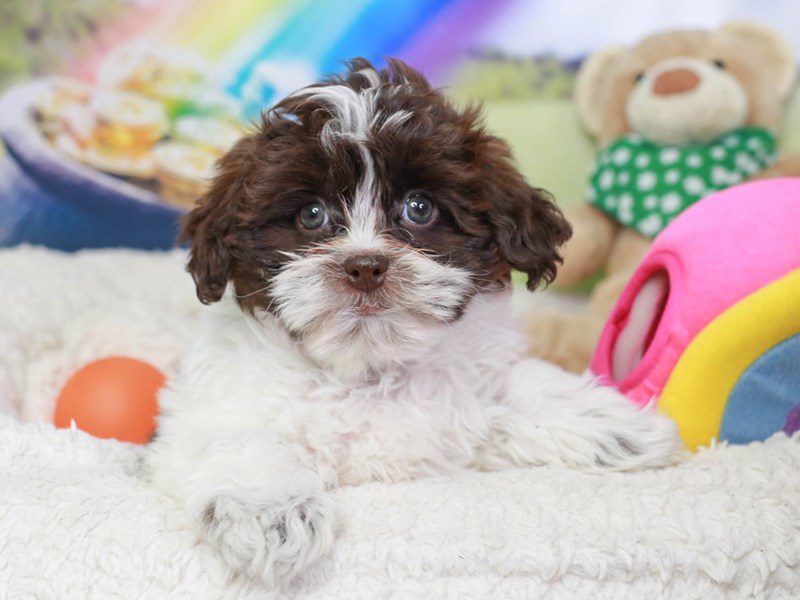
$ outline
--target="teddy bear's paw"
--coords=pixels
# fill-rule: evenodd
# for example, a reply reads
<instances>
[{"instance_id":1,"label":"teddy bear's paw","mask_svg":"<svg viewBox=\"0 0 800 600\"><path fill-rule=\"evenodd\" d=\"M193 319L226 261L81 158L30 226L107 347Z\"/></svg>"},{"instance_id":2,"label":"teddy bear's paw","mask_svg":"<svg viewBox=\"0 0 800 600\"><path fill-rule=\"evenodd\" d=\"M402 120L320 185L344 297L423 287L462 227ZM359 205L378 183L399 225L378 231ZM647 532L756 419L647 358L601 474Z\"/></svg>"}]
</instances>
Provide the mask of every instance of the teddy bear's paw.
<instances>
[{"instance_id":1,"label":"teddy bear's paw","mask_svg":"<svg viewBox=\"0 0 800 600\"><path fill-rule=\"evenodd\" d=\"M584 314L564 314L552 313L538 315L531 317L527 329L529 334L530 354L575 373L583 372L587 368L597 342L600 327L590 315Z\"/></svg>"}]
</instances>

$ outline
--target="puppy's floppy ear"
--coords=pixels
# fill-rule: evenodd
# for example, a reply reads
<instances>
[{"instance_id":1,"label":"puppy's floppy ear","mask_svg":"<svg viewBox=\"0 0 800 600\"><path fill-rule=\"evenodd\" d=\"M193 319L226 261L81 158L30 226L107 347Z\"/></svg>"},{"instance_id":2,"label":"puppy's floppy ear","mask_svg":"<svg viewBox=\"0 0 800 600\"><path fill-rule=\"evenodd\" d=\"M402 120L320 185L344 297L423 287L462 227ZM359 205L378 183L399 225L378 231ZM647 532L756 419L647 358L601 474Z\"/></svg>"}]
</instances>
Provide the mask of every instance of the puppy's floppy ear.
<instances>
[{"instance_id":1,"label":"puppy's floppy ear","mask_svg":"<svg viewBox=\"0 0 800 600\"><path fill-rule=\"evenodd\" d=\"M541 282L550 283L555 279L557 265L563 262L558 249L571 237L571 228L549 194L543 190L531 187L515 166L510 149L505 142L492 136L485 136L481 161L489 207L488 214L494 233L495 243L501 258L514 269L524 272L528 275L527 287L533 291Z\"/></svg>"},{"instance_id":2,"label":"puppy's floppy ear","mask_svg":"<svg viewBox=\"0 0 800 600\"><path fill-rule=\"evenodd\" d=\"M195 283L198 299L206 305L219 301L224 294L230 274L232 259L232 238L231 233L236 213L240 209L244 193L244 182L252 164L253 141L251 137L244 137L217 163L217 173L210 188L191 211L182 219L180 239L190 243L190 255L187 268Z\"/></svg>"}]
</instances>

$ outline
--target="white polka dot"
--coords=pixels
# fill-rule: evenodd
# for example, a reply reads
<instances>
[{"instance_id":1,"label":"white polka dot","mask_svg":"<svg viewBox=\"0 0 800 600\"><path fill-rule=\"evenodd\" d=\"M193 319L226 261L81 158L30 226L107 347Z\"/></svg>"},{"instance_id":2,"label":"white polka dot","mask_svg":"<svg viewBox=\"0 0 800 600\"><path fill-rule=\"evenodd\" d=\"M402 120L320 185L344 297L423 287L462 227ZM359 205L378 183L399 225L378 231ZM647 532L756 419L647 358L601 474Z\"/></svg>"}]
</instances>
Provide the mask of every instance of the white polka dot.
<instances>
[{"instance_id":1,"label":"white polka dot","mask_svg":"<svg viewBox=\"0 0 800 600\"><path fill-rule=\"evenodd\" d=\"M631 155L631 151L627 148L623 147L616 150L614 153L613 161L618 165L622 165L629 161Z\"/></svg>"},{"instance_id":2,"label":"white polka dot","mask_svg":"<svg viewBox=\"0 0 800 600\"><path fill-rule=\"evenodd\" d=\"M763 148L763 144L761 140L758 138L752 138L748 140L747 145L750 148L757 151Z\"/></svg>"},{"instance_id":3,"label":"white polka dot","mask_svg":"<svg viewBox=\"0 0 800 600\"><path fill-rule=\"evenodd\" d=\"M598 184L601 190L606 190L610 189L613 184L614 180L614 176L613 171L609 169L606 169L601 172Z\"/></svg>"},{"instance_id":4,"label":"white polka dot","mask_svg":"<svg viewBox=\"0 0 800 600\"><path fill-rule=\"evenodd\" d=\"M637 180L637 188L641 191L647 191L651 190L655 187L657 180L656 175L652 172L648 171L642 173L638 175Z\"/></svg>"},{"instance_id":5,"label":"white polka dot","mask_svg":"<svg viewBox=\"0 0 800 600\"><path fill-rule=\"evenodd\" d=\"M673 213L678 211L681 207L681 200L679 194L672 192L667 194L662 198L661 205L662 210L666 213Z\"/></svg>"},{"instance_id":6,"label":"white polka dot","mask_svg":"<svg viewBox=\"0 0 800 600\"><path fill-rule=\"evenodd\" d=\"M630 194L626 193L619 196L619 206L620 210L627 210L632 209L633 205L633 198Z\"/></svg>"},{"instance_id":7,"label":"white polka dot","mask_svg":"<svg viewBox=\"0 0 800 600\"><path fill-rule=\"evenodd\" d=\"M683 181L683 186L687 193L694 195L700 195L705 191L705 186L701 178L697 176L689 176Z\"/></svg>"},{"instance_id":8,"label":"white polka dot","mask_svg":"<svg viewBox=\"0 0 800 600\"><path fill-rule=\"evenodd\" d=\"M736 135L727 135L723 141L724 145L730 148L739 145L740 141L739 137Z\"/></svg>"},{"instance_id":9,"label":"white polka dot","mask_svg":"<svg viewBox=\"0 0 800 600\"><path fill-rule=\"evenodd\" d=\"M597 196L597 192L594 186L589 186L586 193L586 197L587 201L592 202L596 200Z\"/></svg>"},{"instance_id":10,"label":"white polka dot","mask_svg":"<svg viewBox=\"0 0 800 600\"><path fill-rule=\"evenodd\" d=\"M648 236L652 236L658 233L661 229L663 225L662 218L656 214L651 214L639 223L639 230L644 234Z\"/></svg>"},{"instance_id":11,"label":"white polka dot","mask_svg":"<svg viewBox=\"0 0 800 600\"><path fill-rule=\"evenodd\" d=\"M650 165L650 157L645 154L641 154L636 157L635 162L636 167L640 168L644 168Z\"/></svg>"},{"instance_id":12,"label":"white polka dot","mask_svg":"<svg viewBox=\"0 0 800 600\"><path fill-rule=\"evenodd\" d=\"M623 186L627 185L630 181L631 175L630 177L630 173L626 171L623 171L618 174L617 179L618 184L622 185Z\"/></svg>"},{"instance_id":13,"label":"white polka dot","mask_svg":"<svg viewBox=\"0 0 800 600\"><path fill-rule=\"evenodd\" d=\"M726 150L722 146L716 145L711 148L711 156L716 160L720 160L724 158L726 154Z\"/></svg>"},{"instance_id":14,"label":"white polka dot","mask_svg":"<svg viewBox=\"0 0 800 600\"><path fill-rule=\"evenodd\" d=\"M655 209L658 203L658 200L656 196L651 194L645 197L643 203L645 207L649 210Z\"/></svg>"},{"instance_id":15,"label":"white polka dot","mask_svg":"<svg viewBox=\"0 0 800 600\"><path fill-rule=\"evenodd\" d=\"M631 209L623 209L621 208L617 214L618 214L619 219L623 224L628 225L633 222L633 213Z\"/></svg>"},{"instance_id":16,"label":"white polka dot","mask_svg":"<svg viewBox=\"0 0 800 600\"><path fill-rule=\"evenodd\" d=\"M687 157L686 162L687 165L692 168L699 168L703 162L701 157L697 154L692 154Z\"/></svg>"},{"instance_id":17,"label":"white polka dot","mask_svg":"<svg viewBox=\"0 0 800 600\"><path fill-rule=\"evenodd\" d=\"M617 197L613 195L607 195L604 200L604 204L607 208L612 209L614 209L617 205Z\"/></svg>"},{"instance_id":18,"label":"white polka dot","mask_svg":"<svg viewBox=\"0 0 800 600\"><path fill-rule=\"evenodd\" d=\"M727 170L722 167L718 166L714 166L711 171L711 180L714 185L719 186L726 185L730 174Z\"/></svg>"},{"instance_id":19,"label":"white polka dot","mask_svg":"<svg viewBox=\"0 0 800 600\"><path fill-rule=\"evenodd\" d=\"M738 184L742 179L741 174L729 171L716 165L711 172L711 182L716 186L721 187Z\"/></svg>"},{"instance_id":20,"label":"white polka dot","mask_svg":"<svg viewBox=\"0 0 800 600\"><path fill-rule=\"evenodd\" d=\"M670 169L665 173L664 177L664 181L668 184L673 184L677 183L680 178L680 172L676 169Z\"/></svg>"},{"instance_id":21,"label":"white polka dot","mask_svg":"<svg viewBox=\"0 0 800 600\"><path fill-rule=\"evenodd\" d=\"M740 152L736 154L735 160L736 166L747 174L751 174L757 171L759 167L755 160L747 154L743 152Z\"/></svg>"},{"instance_id":22,"label":"white polka dot","mask_svg":"<svg viewBox=\"0 0 800 600\"><path fill-rule=\"evenodd\" d=\"M662 164L669 165L675 163L678 159L681 153L675 148L664 148L660 153L659 158Z\"/></svg>"}]
</instances>

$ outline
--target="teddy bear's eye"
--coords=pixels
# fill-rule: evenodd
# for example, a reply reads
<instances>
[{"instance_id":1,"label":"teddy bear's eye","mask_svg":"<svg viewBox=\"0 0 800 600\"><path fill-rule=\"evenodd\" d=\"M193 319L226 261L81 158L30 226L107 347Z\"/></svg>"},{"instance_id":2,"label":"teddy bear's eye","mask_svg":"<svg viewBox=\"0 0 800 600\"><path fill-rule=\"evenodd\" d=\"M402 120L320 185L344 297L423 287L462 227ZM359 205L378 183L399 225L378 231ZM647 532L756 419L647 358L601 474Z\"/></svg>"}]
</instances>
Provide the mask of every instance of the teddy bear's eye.
<instances>
[{"instance_id":1,"label":"teddy bear's eye","mask_svg":"<svg viewBox=\"0 0 800 600\"><path fill-rule=\"evenodd\" d=\"M642 71L642 72L637 73L634 78L634 83L637 84L644 78L645 74L646 73Z\"/></svg>"},{"instance_id":2,"label":"teddy bear's eye","mask_svg":"<svg viewBox=\"0 0 800 600\"><path fill-rule=\"evenodd\" d=\"M719 59L712 60L712 64L719 69L725 69L725 62Z\"/></svg>"}]
</instances>

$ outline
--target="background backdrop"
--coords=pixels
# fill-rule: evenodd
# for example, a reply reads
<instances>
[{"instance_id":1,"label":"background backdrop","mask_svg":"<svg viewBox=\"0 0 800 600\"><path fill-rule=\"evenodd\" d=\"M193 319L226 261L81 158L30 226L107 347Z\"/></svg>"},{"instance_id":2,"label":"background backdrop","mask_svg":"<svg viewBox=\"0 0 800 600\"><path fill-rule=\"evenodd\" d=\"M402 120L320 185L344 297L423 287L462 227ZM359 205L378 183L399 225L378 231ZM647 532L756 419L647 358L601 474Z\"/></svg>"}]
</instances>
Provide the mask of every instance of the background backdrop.
<instances>
[{"instance_id":1,"label":"background backdrop","mask_svg":"<svg viewBox=\"0 0 800 600\"><path fill-rule=\"evenodd\" d=\"M750 18L776 28L786 36L800 58L800 2L792 0L306 0L6 0L0 4L0 86L8 87L26 79L56 72L92 82L109 54L131 45L178 48L202 60L209 83L239 100L248 118L275 99L340 67L342 59L360 55L380 64L386 55L396 55L415 65L460 101L479 100L485 103L489 127L512 142L522 170L534 184L551 190L563 205L580 200L594 146L581 132L569 97L575 70L586 53L611 43L633 43L648 33L674 27L713 27L729 19ZM782 141L785 149L800 150L800 102L794 98Z\"/></svg>"}]
</instances>

